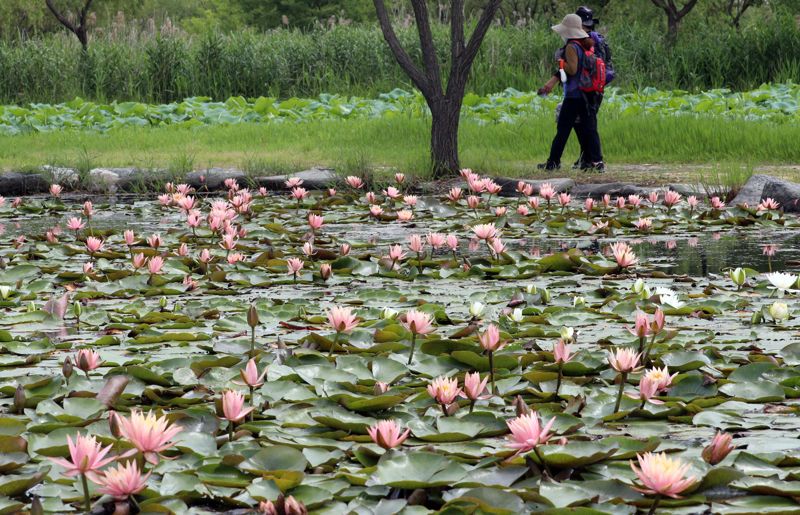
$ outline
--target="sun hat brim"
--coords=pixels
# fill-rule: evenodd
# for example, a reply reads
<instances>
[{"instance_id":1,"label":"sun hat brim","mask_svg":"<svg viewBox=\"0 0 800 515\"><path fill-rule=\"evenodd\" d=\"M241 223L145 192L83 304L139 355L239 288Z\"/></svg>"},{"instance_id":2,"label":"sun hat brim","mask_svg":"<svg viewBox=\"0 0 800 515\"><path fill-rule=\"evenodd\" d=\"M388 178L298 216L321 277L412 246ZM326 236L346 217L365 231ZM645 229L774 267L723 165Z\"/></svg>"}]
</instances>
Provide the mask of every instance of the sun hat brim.
<instances>
[{"instance_id":1,"label":"sun hat brim","mask_svg":"<svg viewBox=\"0 0 800 515\"><path fill-rule=\"evenodd\" d=\"M584 30L576 28L568 27L563 24L558 24L551 27L552 30L559 34L559 35L568 39L581 39L589 37L589 36Z\"/></svg>"}]
</instances>

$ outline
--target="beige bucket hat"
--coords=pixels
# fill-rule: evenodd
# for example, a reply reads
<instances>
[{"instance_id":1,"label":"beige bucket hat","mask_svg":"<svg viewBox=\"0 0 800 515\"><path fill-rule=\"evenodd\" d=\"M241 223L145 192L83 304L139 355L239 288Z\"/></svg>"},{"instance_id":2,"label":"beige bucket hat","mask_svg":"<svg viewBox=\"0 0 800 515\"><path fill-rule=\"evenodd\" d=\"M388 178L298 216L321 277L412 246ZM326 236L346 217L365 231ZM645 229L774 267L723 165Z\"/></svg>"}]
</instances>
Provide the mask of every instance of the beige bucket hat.
<instances>
[{"instance_id":1,"label":"beige bucket hat","mask_svg":"<svg viewBox=\"0 0 800 515\"><path fill-rule=\"evenodd\" d=\"M589 37L582 27L583 23L581 18L576 14L569 14L565 16L560 24L551 27L554 31L564 38L569 39L581 39Z\"/></svg>"}]
</instances>

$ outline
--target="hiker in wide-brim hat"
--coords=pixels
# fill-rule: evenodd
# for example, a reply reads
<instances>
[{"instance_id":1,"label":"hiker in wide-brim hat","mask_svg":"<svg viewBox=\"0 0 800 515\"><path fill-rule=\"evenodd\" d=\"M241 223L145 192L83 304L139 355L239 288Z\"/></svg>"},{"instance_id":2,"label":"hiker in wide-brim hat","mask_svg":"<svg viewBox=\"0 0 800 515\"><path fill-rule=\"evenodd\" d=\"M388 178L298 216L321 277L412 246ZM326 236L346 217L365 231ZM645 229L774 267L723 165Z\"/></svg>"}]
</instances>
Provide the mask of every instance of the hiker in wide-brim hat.
<instances>
[{"instance_id":1,"label":"hiker in wide-brim hat","mask_svg":"<svg viewBox=\"0 0 800 515\"><path fill-rule=\"evenodd\" d=\"M572 39L583 39L589 37L588 33L583 30L583 23L581 17L576 14L568 14L563 19L561 23L550 27L566 41Z\"/></svg>"},{"instance_id":2,"label":"hiker in wide-brim hat","mask_svg":"<svg viewBox=\"0 0 800 515\"><path fill-rule=\"evenodd\" d=\"M567 14L560 24L552 26L552 30L560 35L566 45L557 53L559 65L558 75L561 79L564 92L564 96L558 116L556 134L551 145L550 153L547 162L537 165L537 168L552 171L560 168L562 155L573 127L581 140L583 159L590 164L584 168L599 171L604 171L598 133L594 95L586 93L578 83L585 64L588 64L586 55L592 53L593 41L584 29L581 17L576 14ZM542 95L550 93L552 80L538 91Z\"/></svg>"}]
</instances>

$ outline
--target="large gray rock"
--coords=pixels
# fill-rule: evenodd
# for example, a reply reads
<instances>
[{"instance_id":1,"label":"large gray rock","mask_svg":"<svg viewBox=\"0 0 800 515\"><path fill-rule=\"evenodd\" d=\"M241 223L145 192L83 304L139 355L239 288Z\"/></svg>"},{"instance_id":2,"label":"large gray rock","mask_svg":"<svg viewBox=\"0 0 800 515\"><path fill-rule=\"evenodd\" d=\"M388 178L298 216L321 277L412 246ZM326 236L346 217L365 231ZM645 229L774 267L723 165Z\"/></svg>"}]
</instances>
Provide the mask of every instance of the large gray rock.
<instances>
[{"instance_id":1,"label":"large gray rock","mask_svg":"<svg viewBox=\"0 0 800 515\"><path fill-rule=\"evenodd\" d=\"M71 168L48 165L43 165L41 168L45 176L50 177L53 183L74 187L79 181L79 174L77 170Z\"/></svg>"},{"instance_id":2,"label":"large gray rock","mask_svg":"<svg viewBox=\"0 0 800 515\"><path fill-rule=\"evenodd\" d=\"M230 169L212 168L204 171L197 171L189 173L186 178L186 182L191 186L198 190L218 190L224 188L224 181L229 178L237 180L241 186L246 186L247 176L243 171L236 169Z\"/></svg>"},{"instance_id":3,"label":"large gray rock","mask_svg":"<svg viewBox=\"0 0 800 515\"><path fill-rule=\"evenodd\" d=\"M800 184L776 178L772 178L764 186L762 193L762 198L771 198L779 202L785 212L800 212Z\"/></svg>"},{"instance_id":4,"label":"large gray rock","mask_svg":"<svg viewBox=\"0 0 800 515\"><path fill-rule=\"evenodd\" d=\"M34 174L14 172L0 173L0 195L7 196L14 196L40 193L48 191L50 183L46 178L39 174Z\"/></svg>"},{"instance_id":5,"label":"large gray rock","mask_svg":"<svg viewBox=\"0 0 800 515\"><path fill-rule=\"evenodd\" d=\"M117 186L120 180L120 175L111 169L101 168L96 168L91 170L90 171L86 186L89 192L94 193L115 193L117 190Z\"/></svg>"},{"instance_id":6,"label":"large gray rock","mask_svg":"<svg viewBox=\"0 0 800 515\"><path fill-rule=\"evenodd\" d=\"M651 190L629 183L615 182L613 183L585 184L580 184L574 187L571 192L572 196L578 198L583 198L590 197L596 199L602 198L606 193L612 197L633 195L634 194L644 196L648 194Z\"/></svg>"},{"instance_id":7,"label":"large gray rock","mask_svg":"<svg viewBox=\"0 0 800 515\"><path fill-rule=\"evenodd\" d=\"M677 184L669 184L668 189L674 191L680 194L684 197L695 195L704 195L704 191L703 187L699 185L687 184Z\"/></svg>"},{"instance_id":8,"label":"large gray rock","mask_svg":"<svg viewBox=\"0 0 800 515\"><path fill-rule=\"evenodd\" d=\"M554 178L539 180L534 180L515 178L498 177L493 179L498 184L502 187L501 196L516 196L520 194L516 190L518 182L522 181L533 186L534 194L538 193L542 185L549 182L557 192L568 192L575 187L575 181L569 178Z\"/></svg>"},{"instance_id":9,"label":"large gray rock","mask_svg":"<svg viewBox=\"0 0 800 515\"><path fill-rule=\"evenodd\" d=\"M326 189L334 185L338 182L338 177L333 169L321 168L314 168L289 175L283 175L260 177L256 179L257 184L272 191L281 191L286 189L285 182L290 176L299 178L304 181L302 187L308 190L319 190Z\"/></svg>"},{"instance_id":10,"label":"large gray rock","mask_svg":"<svg viewBox=\"0 0 800 515\"><path fill-rule=\"evenodd\" d=\"M762 200L764 188L769 181L780 180L776 178L768 175L760 174L756 174L751 176L736 196L730 203L730 205L734 206L742 204L746 204L751 207L755 206Z\"/></svg>"}]
</instances>

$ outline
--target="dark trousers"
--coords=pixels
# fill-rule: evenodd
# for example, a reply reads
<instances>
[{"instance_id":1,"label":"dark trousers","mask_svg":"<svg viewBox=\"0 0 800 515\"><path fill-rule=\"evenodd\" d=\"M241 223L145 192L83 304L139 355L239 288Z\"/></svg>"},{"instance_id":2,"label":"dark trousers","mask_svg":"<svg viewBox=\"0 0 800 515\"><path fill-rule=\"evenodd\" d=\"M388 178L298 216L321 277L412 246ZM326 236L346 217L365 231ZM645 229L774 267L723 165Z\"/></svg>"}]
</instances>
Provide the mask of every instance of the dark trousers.
<instances>
[{"instance_id":1,"label":"dark trousers","mask_svg":"<svg viewBox=\"0 0 800 515\"><path fill-rule=\"evenodd\" d=\"M580 153L577 164L592 163L603 161L602 148L599 137L599 132L596 127L596 120L603 98L603 94L591 93L584 93L587 101L589 109L593 109L595 117L594 122L594 130L588 133L580 122L579 118L574 127L574 129L580 145ZM587 149L590 145L595 145L598 152L599 159L589 160L584 157L588 156Z\"/></svg>"},{"instance_id":2,"label":"dark trousers","mask_svg":"<svg viewBox=\"0 0 800 515\"><path fill-rule=\"evenodd\" d=\"M585 162L598 162L602 160L599 135L597 131L597 108L599 107L594 96L590 94L575 98L565 98L562 105L557 125L557 131L552 143L548 162L555 164L560 164L562 155L570 134L574 127L583 151Z\"/></svg>"}]
</instances>

